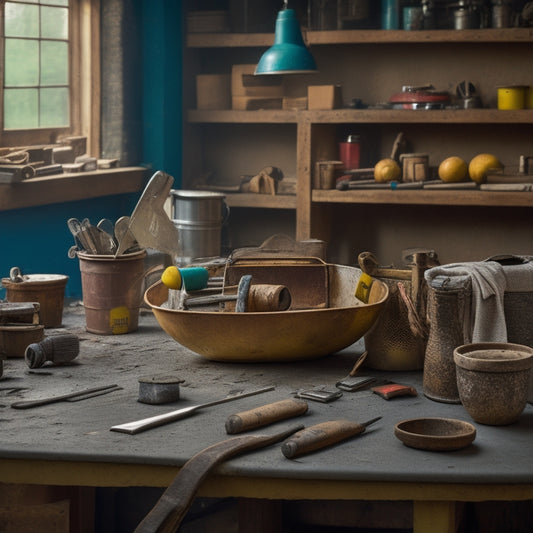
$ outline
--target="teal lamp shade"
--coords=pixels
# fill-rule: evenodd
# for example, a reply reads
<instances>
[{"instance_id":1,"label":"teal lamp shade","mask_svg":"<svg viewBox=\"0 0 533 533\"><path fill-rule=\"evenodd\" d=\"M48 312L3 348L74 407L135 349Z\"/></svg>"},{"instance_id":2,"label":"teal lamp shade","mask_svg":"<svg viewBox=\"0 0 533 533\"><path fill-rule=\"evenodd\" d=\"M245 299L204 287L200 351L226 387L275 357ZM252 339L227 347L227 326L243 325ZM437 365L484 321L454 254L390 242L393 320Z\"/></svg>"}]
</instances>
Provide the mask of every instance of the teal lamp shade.
<instances>
[{"instance_id":1,"label":"teal lamp shade","mask_svg":"<svg viewBox=\"0 0 533 533\"><path fill-rule=\"evenodd\" d=\"M314 59L304 43L299 24L294 10L290 9L284 9L278 12L276 23L274 45L265 52L257 65L255 75L302 73L315 72L317 69Z\"/></svg>"}]
</instances>

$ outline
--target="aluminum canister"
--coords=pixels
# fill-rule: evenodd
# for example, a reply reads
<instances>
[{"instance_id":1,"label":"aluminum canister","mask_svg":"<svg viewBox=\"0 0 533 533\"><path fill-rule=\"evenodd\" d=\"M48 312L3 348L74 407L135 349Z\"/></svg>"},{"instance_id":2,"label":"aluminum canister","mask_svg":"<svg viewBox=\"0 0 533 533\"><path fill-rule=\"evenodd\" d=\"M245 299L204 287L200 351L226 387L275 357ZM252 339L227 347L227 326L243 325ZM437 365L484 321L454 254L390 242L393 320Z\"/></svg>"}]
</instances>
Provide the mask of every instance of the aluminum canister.
<instances>
[{"instance_id":1,"label":"aluminum canister","mask_svg":"<svg viewBox=\"0 0 533 533\"><path fill-rule=\"evenodd\" d=\"M424 17L422 7L416 7L413 6L409 7L403 7L403 30L422 30Z\"/></svg>"},{"instance_id":2,"label":"aluminum canister","mask_svg":"<svg viewBox=\"0 0 533 533\"><path fill-rule=\"evenodd\" d=\"M491 21L491 26L494 28L506 28L512 26L512 7L510 2L506 0L492 0Z\"/></svg>"}]
</instances>

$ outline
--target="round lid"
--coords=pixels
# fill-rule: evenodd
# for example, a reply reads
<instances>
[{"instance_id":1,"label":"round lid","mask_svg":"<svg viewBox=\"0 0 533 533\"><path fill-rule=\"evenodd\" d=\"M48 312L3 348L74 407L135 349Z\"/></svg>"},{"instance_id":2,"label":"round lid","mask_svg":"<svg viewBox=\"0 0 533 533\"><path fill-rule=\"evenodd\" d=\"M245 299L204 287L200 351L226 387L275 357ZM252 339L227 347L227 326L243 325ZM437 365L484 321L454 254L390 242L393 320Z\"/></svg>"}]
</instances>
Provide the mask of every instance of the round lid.
<instances>
[{"instance_id":1,"label":"round lid","mask_svg":"<svg viewBox=\"0 0 533 533\"><path fill-rule=\"evenodd\" d=\"M225 194L218 192L213 191L193 190L181 190L171 189L170 194L175 197L191 199L219 198L225 198Z\"/></svg>"}]
</instances>

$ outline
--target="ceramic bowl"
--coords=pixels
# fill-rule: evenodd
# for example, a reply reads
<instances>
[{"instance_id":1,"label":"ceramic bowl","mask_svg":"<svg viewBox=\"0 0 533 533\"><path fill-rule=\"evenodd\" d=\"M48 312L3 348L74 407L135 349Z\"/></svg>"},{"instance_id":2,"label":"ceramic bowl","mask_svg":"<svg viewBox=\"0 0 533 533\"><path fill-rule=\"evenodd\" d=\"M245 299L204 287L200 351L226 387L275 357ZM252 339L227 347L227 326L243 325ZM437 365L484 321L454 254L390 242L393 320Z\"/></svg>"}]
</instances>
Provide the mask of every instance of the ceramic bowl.
<instances>
[{"instance_id":1,"label":"ceramic bowl","mask_svg":"<svg viewBox=\"0 0 533 533\"><path fill-rule=\"evenodd\" d=\"M463 448L471 444L474 440L476 436L476 430L474 426L467 422L455 419L439 418L422 418L405 420L397 424L394 429L395 436L407 446L414 448L435 451L449 451Z\"/></svg>"},{"instance_id":2,"label":"ceramic bowl","mask_svg":"<svg viewBox=\"0 0 533 533\"><path fill-rule=\"evenodd\" d=\"M533 363L533 349L523 345L507 343L475 343L457 347L454 351L454 359L456 367L457 383L460 399L465 409L476 422L489 425L506 425L517 421L526 406L529 386L530 374Z\"/></svg>"}]
</instances>

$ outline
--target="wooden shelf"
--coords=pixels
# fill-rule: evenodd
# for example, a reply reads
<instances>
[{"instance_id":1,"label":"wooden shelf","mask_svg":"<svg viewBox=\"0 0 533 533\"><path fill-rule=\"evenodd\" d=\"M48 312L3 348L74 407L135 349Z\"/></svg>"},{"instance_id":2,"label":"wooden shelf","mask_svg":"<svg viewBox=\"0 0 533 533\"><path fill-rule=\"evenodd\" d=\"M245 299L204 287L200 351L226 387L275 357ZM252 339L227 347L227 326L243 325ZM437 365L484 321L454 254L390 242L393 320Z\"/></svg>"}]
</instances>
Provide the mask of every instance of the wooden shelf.
<instances>
[{"instance_id":1,"label":"wooden shelf","mask_svg":"<svg viewBox=\"0 0 533 533\"><path fill-rule=\"evenodd\" d=\"M533 28L507 28L503 29L449 30L416 31L394 30L351 30L329 31L312 31L304 32L304 38L308 45L367 44L380 44L439 43L474 43L515 42L520 43L533 41ZM202 48L267 47L273 45L274 33L248 33L244 34L228 33L188 33L187 38L187 47L194 48Z\"/></svg>"},{"instance_id":2,"label":"wooden shelf","mask_svg":"<svg viewBox=\"0 0 533 533\"><path fill-rule=\"evenodd\" d=\"M231 207L263 208L274 209L296 209L296 195L273 195L245 193L226 194L226 203Z\"/></svg>"},{"instance_id":3,"label":"wooden shelf","mask_svg":"<svg viewBox=\"0 0 533 533\"><path fill-rule=\"evenodd\" d=\"M353 123L397 123L472 124L533 124L533 110L464 109L452 110L404 110L370 109L355 110L351 109L336 109L334 110L301 111L267 110L248 111L226 110L188 110L188 120L192 123L305 123L320 124Z\"/></svg>"},{"instance_id":4,"label":"wooden shelf","mask_svg":"<svg viewBox=\"0 0 533 533\"><path fill-rule=\"evenodd\" d=\"M436 87L449 89L461 80L470 79L475 83L483 103L492 108L428 110L396 110L383 108L318 110L195 110L195 75L232 71L232 65L253 63L274 41L274 27L270 33L190 33L186 35L184 90L185 116L187 132L184 175L193 178L211 169L221 178L240 175L263 164L278 164L297 181L296 196L274 196L247 194L228 194L226 201L231 208L286 209L295 210L297 239L322 238L333 241L332 247L340 256L345 253L340 237L330 233L339 224L350 221L350 204L384 222L368 239L374 250L387 257L397 243L411 240L417 208L443 206L429 216L436 225L422 228L421 237L429 241L432 229L450 254L452 246L442 235L442 210L456 205L454 229L459 244L452 244L459 252L474 253L464 239L472 238L474 248L485 249L502 242L507 245L506 232L493 231L499 237L493 242L485 235L462 235L461 222L468 217L470 207L474 207L483 223L489 227L512 228L515 221L498 220L499 207L509 219L516 217L522 230L530 224L529 208L533 207L533 193L471 190L399 190L369 189L344 191L311 189L315 180L316 160L338 159L338 139L351 132L361 135L365 166L387 155L398 132L403 131L412 151L431 154L433 165L454 154L467 161L477 153L495 153L507 168L516 162L520 154L529 155L528 141L533 131L533 109L506 111L496 109L497 86L506 83L528 85L527 67L533 48L533 28L413 31L371 29L367 30L303 31L304 40L310 47L320 68L317 78L286 77L286 95L301 96L305 94L305 85L340 84L346 104L353 95L368 103L385 102L405 84L423 84L429 81ZM398 230L385 221L387 211L406 213L393 205L413 206L412 213L398 222ZM236 239L249 240L252 228L235 228ZM524 239L515 232L509 242L521 246ZM346 242L359 246L359 236L347 235ZM224 137L220 143L210 142L217 137Z\"/></svg>"},{"instance_id":5,"label":"wooden shelf","mask_svg":"<svg viewBox=\"0 0 533 533\"><path fill-rule=\"evenodd\" d=\"M367 190L348 191L326 190L312 190L312 201L318 203L386 204L417 205L451 205L474 206L506 206L533 207L533 192L504 192L460 190L441 190L437 191L419 190L402 191L378 190Z\"/></svg>"},{"instance_id":6,"label":"wooden shelf","mask_svg":"<svg viewBox=\"0 0 533 533\"><path fill-rule=\"evenodd\" d=\"M67 173L50 176L32 178L16 183L0 185L0 211L82 200L112 195L132 193L141 191L146 184L147 169L142 167L124 167L113 169L74 173Z\"/></svg>"}]
</instances>

